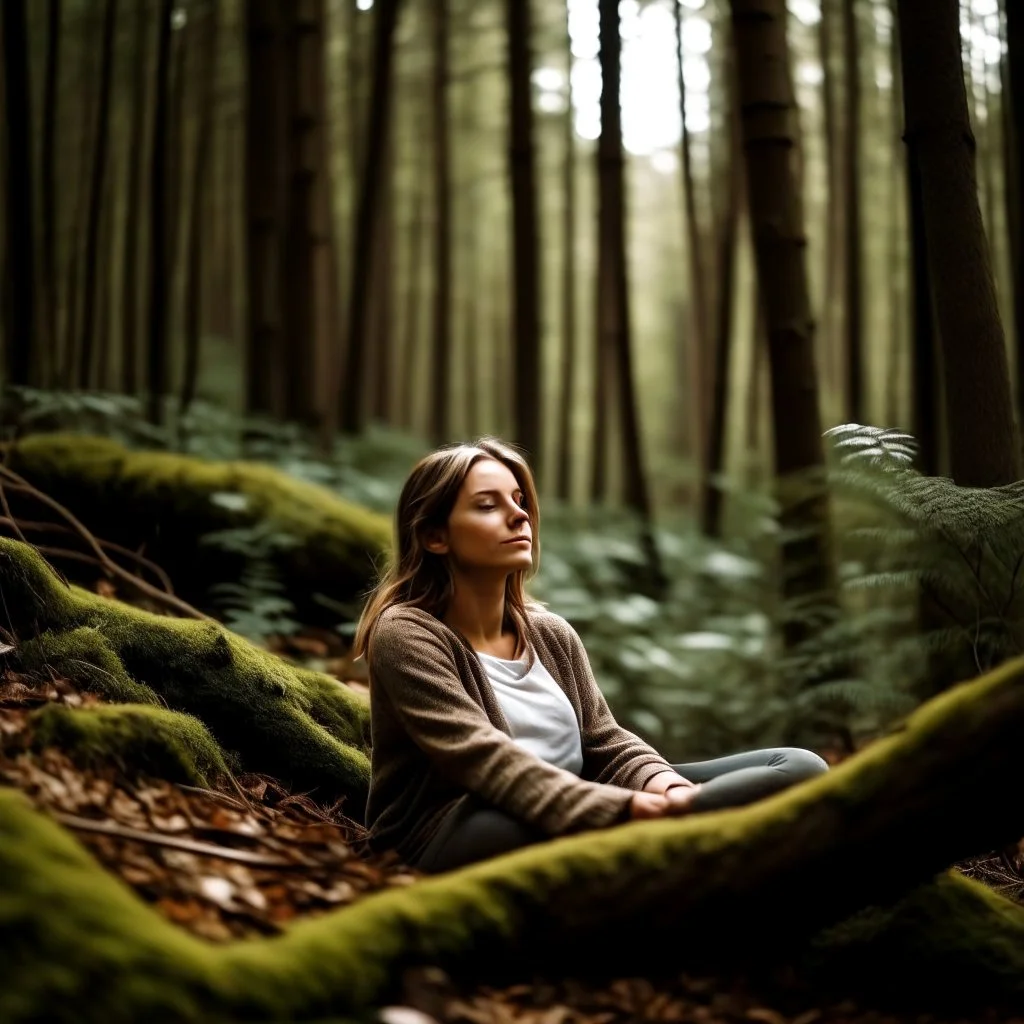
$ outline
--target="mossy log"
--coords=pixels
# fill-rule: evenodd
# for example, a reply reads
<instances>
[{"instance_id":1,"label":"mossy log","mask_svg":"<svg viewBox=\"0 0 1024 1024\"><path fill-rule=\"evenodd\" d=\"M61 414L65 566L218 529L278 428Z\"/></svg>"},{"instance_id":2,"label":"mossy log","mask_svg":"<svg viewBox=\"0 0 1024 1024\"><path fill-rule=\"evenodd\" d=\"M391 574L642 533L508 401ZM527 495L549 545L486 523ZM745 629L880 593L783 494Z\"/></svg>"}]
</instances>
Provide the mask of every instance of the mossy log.
<instances>
[{"instance_id":1,"label":"mossy log","mask_svg":"<svg viewBox=\"0 0 1024 1024\"><path fill-rule=\"evenodd\" d=\"M110 704L76 709L61 704L48 704L30 715L33 749L57 747L78 765L85 768L113 765L126 774L146 773L168 781L206 787L228 776L229 767L223 752L202 722L192 716L160 707Z\"/></svg>"},{"instance_id":2,"label":"mossy log","mask_svg":"<svg viewBox=\"0 0 1024 1024\"><path fill-rule=\"evenodd\" d=\"M272 775L287 785L325 799L345 798L345 812L357 820L361 819L369 782L367 700L328 675L294 667L213 623L162 617L63 583L33 548L15 541L0 538L0 594L7 616L6 626L18 642L7 656L12 668L22 673L60 673L113 702L158 706L195 716L222 749L236 753L243 768Z\"/></svg>"},{"instance_id":3,"label":"mossy log","mask_svg":"<svg viewBox=\"0 0 1024 1024\"><path fill-rule=\"evenodd\" d=\"M102 870L77 841L12 791L0 795L0 1020L293 1020L355 1013L390 996L405 966L431 962L460 975L497 980L534 971L644 973L807 957L841 972L845 948L855 949L857 972L871 971L873 985L926 983L918 998L945 993L964 956L981 1004L1024 1002L1024 910L956 875L925 885L945 866L1024 834L1024 809L1005 795L1021 788L1019 741L1024 729L1024 660L941 695L913 715L903 727L826 775L747 808L666 821L635 823L561 839L365 899L353 906L294 926L281 937L211 946L180 931ZM282 718L312 723L304 681L288 679L272 698L266 665L218 631L230 668L214 667L220 686L250 670L234 708L251 726L264 715L278 732ZM173 643L193 638L206 657L218 647L206 625L136 618L133 642L125 625L105 631L99 601L65 591L65 600L48 599L61 624L79 627L86 611L119 655L134 645L172 658ZM0 576L9 608L53 586L43 564L9 542L0 546ZM820 930L870 906L889 904L924 884L889 912L861 918L809 945ZM187 658L178 657L194 687L210 687Z\"/></svg>"},{"instance_id":4,"label":"mossy log","mask_svg":"<svg viewBox=\"0 0 1024 1024\"><path fill-rule=\"evenodd\" d=\"M145 553L170 574L180 595L195 605L208 605L207 591L211 584L238 577L240 557L217 547L200 545L200 537L216 531L260 525L292 539L294 543L274 549L269 556L288 597L294 601L305 622L336 622L338 616L313 599L318 592L339 603L349 603L367 590L391 544L391 527L386 517L344 500L329 490L258 463L238 461L215 462L171 453L130 451L112 440L63 434L42 434L28 437L7 448L7 464L34 486L68 508L96 536ZM38 509L24 502L18 508L29 509L29 518L38 518ZM225 493L238 498L224 503L212 499ZM69 562L69 573L81 569Z\"/></svg>"}]
</instances>

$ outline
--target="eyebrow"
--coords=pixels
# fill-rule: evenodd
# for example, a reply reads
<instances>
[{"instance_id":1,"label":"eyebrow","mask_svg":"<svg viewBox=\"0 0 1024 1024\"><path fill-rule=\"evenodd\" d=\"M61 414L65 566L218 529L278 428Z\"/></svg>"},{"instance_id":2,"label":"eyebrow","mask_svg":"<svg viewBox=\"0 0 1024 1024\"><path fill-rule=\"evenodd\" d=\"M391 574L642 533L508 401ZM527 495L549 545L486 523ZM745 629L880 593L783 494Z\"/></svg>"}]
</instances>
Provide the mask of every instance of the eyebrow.
<instances>
[{"instance_id":1,"label":"eyebrow","mask_svg":"<svg viewBox=\"0 0 1024 1024\"><path fill-rule=\"evenodd\" d=\"M493 496L501 496L501 491L490 489L480 490L481 491L474 492L473 497L488 495ZM511 493L516 494L516 493L520 494L524 493L521 488L517 488Z\"/></svg>"}]
</instances>

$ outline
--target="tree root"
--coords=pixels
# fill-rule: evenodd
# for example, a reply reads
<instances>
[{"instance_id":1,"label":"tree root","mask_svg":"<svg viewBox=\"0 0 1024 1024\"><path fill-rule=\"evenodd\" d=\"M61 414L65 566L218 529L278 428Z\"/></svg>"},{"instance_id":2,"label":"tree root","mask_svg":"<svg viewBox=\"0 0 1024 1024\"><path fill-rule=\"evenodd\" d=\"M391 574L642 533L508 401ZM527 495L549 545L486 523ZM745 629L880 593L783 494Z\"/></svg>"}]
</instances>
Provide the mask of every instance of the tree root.
<instances>
[{"instance_id":1,"label":"tree root","mask_svg":"<svg viewBox=\"0 0 1024 1024\"><path fill-rule=\"evenodd\" d=\"M64 434L34 435L6 446L4 468L12 498L40 497L24 488L42 493L55 506L71 511L86 534L106 537L172 571L177 599L120 567L118 578L127 586L152 588L146 594L164 607L177 600L184 606L204 606L212 583L236 578L246 561L240 553L199 543L202 537L217 531L264 526L285 541L266 553L288 596L295 604L304 623L334 625L337 616L316 599L317 593L343 605L358 598L372 583L392 541L388 518L346 501L327 490L255 462L208 462L197 458L161 452L133 452L110 440ZM83 536L92 556L109 570L110 558L103 547ZM39 519L19 508L16 516L6 509L7 518ZM179 607L176 614L196 614Z\"/></svg>"},{"instance_id":2,"label":"tree root","mask_svg":"<svg viewBox=\"0 0 1024 1024\"><path fill-rule=\"evenodd\" d=\"M331 676L293 667L212 623L178 619L152 614L62 583L34 549L19 542L0 538L0 612L6 632L15 639L15 649L6 656L15 672L59 674L73 679L112 702L166 707L198 718L222 750L236 752L243 769L271 775L292 788L311 791L321 799L345 798L345 812L361 820L369 779L367 702Z\"/></svg>"},{"instance_id":3,"label":"tree root","mask_svg":"<svg viewBox=\"0 0 1024 1024\"><path fill-rule=\"evenodd\" d=\"M747 808L662 821L639 822L552 841L398 890L380 893L329 915L297 924L281 937L211 947L179 931L112 878L59 826L31 809L19 793L0 791L0 1018L71 1020L205 1019L292 1020L357 1013L387 998L408 966L436 964L455 976L500 982L546 969L564 973L676 971L800 959L849 982L853 995L862 974L844 972L843 963L897 981L920 1008L964 960L979 1005L1019 1005L1024 998L1024 910L954 874L928 885L937 871L971 854L1000 846L1024 832L1024 809L1003 795L1020 787L1019 737L1024 729L1024 662L1018 661L942 695L911 716L903 727L830 773ZM823 929L868 907L890 904L911 892L891 909L861 916L807 944ZM188 622L197 636L208 627Z\"/></svg>"}]
</instances>

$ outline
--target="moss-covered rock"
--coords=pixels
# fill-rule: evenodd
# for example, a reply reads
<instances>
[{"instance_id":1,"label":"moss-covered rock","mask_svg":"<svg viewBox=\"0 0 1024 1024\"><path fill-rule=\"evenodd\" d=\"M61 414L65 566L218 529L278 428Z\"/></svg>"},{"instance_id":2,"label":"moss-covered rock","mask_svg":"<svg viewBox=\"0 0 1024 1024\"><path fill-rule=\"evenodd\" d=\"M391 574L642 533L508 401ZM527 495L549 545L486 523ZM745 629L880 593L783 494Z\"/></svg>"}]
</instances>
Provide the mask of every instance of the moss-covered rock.
<instances>
[{"instance_id":1,"label":"moss-covered rock","mask_svg":"<svg viewBox=\"0 0 1024 1024\"><path fill-rule=\"evenodd\" d=\"M110 704L78 709L51 703L33 712L30 718L33 748L57 747L79 765L88 768L113 764L126 774L146 773L165 780L207 787L226 776L229 769L223 753L204 724L192 716L160 707Z\"/></svg>"},{"instance_id":2,"label":"moss-covered rock","mask_svg":"<svg viewBox=\"0 0 1024 1024\"><path fill-rule=\"evenodd\" d=\"M81 681L112 702L161 704L199 719L223 749L236 752L245 769L271 774L286 784L324 798L346 797L345 812L358 820L362 816L369 780L367 749L368 709L366 699L329 676L294 667L213 623L176 619L149 613L62 583L33 548L12 540L0 539L0 596L9 616L6 624L19 641L9 661L16 671L56 671Z\"/></svg>"},{"instance_id":3,"label":"moss-covered rock","mask_svg":"<svg viewBox=\"0 0 1024 1024\"><path fill-rule=\"evenodd\" d=\"M1024 831L1024 809L1003 794L1020 786L1019 738L1024 728L1024 662L1019 661L937 698L910 718L904 727L828 774L747 808L671 820L634 823L553 841L365 899L350 907L296 925L281 937L211 947L176 930L98 866L70 835L38 813L17 793L0 791L0 1017L13 1023L38 1019L117 1022L143 1019L296 1021L355 1013L388 997L406 966L432 962L460 976L499 980L539 970L621 972L710 968L800 956L819 929L873 904L892 903L962 857L998 846ZM1019 1005L1024 998L1024 910L954 875L910 895L889 912L832 935L815 947L818 969L856 949L858 969L917 986L915 1005L928 1006L935 971L951 971L965 955L980 1004ZM10 545L0 546L0 579L6 580ZM854 972L846 978L853 992L864 978Z\"/></svg>"},{"instance_id":4,"label":"moss-covered rock","mask_svg":"<svg viewBox=\"0 0 1024 1024\"><path fill-rule=\"evenodd\" d=\"M295 478L266 465L243 461L213 462L171 453L130 451L112 440L63 434L37 434L8 447L7 464L48 495L65 505L98 537L140 550L169 572L182 598L203 606L210 584L238 577L240 558L218 547L201 546L198 539L215 531L258 525L293 539L294 543L275 548L269 555L287 594L300 609L305 623L331 616L312 597L319 592L336 602L351 602L367 590L390 546L392 528L385 517L344 500L325 488Z\"/></svg>"}]
</instances>

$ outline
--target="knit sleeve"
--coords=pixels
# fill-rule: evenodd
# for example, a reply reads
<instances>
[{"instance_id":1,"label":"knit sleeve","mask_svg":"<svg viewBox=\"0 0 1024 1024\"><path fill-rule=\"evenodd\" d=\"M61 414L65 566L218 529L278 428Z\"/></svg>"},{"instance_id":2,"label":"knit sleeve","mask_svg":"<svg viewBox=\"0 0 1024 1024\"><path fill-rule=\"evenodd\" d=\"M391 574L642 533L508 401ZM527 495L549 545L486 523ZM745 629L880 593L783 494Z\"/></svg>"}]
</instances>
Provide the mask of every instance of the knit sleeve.
<instances>
[{"instance_id":1,"label":"knit sleeve","mask_svg":"<svg viewBox=\"0 0 1024 1024\"><path fill-rule=\"evenodd\" d=\"M602 827L624 819L632 794L630 789L584 781L571 773L539 760L490 723L484 712L465 691L452 652L442 637L411 616L391 615L379 619L369 643L368 658L371 686L384 692L405 732L433 763L437 771L456 785L483 798L496 807L552 835Z\"/></svg>"},{"instance_id":2,"label":"knit sleeve","mask_svg":"<svg viewBox=\"0 0 1024 1024\"><path fill-rule=\"evenodd\" d=\"M640 791L655 774L674 769L661 755L639 737L617 723L596 681L582 640L570 624L560 617L555 617L568 645L573 673L578 685L582 712L582 735L584 750L584 773L589 779Z\"/></svg>"}]
</instances>

